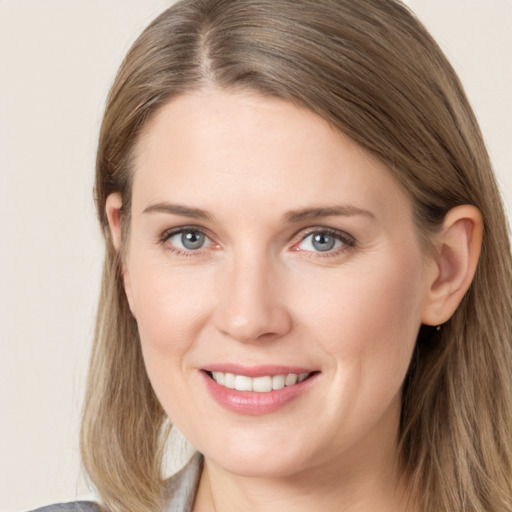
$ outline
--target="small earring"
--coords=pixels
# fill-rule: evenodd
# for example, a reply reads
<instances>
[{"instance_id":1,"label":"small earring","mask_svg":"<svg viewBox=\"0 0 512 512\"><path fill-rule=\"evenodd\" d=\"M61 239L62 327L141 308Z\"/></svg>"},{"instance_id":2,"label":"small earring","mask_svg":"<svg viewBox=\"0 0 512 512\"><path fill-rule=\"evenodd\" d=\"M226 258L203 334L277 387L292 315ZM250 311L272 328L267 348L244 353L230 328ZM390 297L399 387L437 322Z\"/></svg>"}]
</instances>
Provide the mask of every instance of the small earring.
<instances>
[{"instance_id":1,"label":"small earring","mask_svg":"<svg viewBox=\"0 0 512 512\"><path fill-rule=\"evenodd\" d=\"M436 330L438 333L441 329L441 325L437 325L436 328Z\"/></svg>"}]
</instances>

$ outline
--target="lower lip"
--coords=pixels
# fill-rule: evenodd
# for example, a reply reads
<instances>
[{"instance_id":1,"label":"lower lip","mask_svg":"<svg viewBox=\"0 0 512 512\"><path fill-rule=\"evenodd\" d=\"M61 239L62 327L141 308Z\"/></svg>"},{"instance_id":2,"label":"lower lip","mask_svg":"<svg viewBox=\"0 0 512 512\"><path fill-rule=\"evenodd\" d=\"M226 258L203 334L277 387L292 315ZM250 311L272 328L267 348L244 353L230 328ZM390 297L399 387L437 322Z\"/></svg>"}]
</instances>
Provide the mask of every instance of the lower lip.
<instances>
[{"instance_id":1,"label":"lower lip","mask_svg":"<svg viewBox=\"0 0 512 512\"><path fill-rule=\"evenodd\" d=\"M255 416L267 414L274 412L278 410L302 395L309 389L318 374L314 374L303 382L277 390L262 393L258 392L240 391L228 388L219 384L209 376L205 371L200 372L210 394L217 403L226 409L241 414Z\"/></svg>"}]
</instances>

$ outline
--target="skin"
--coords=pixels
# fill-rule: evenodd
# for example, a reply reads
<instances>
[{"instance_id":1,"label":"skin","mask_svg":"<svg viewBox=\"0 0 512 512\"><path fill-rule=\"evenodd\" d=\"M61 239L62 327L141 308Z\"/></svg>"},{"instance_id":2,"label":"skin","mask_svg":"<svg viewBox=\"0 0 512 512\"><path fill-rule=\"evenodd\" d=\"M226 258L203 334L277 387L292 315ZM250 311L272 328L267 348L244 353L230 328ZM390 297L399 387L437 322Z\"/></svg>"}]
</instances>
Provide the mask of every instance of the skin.
<instances>
[{"instance_id":1,"label":"skin","mask_svg":"<svg viewBox=\"0 0 512 512\"><path fill-rule=\"evenodd\" d=\"M130 231L124 252L124 279L127 296L138 325L147 371L158 398L172 421L206 458L195 511L323 510L328 511L419 511L401 483L396 445L402 385L421 323L440 324L452 314L470 283L478 257L481 229L478 211L464 206L450 213L431 253L423 249L413 220L411 202L385 166L311 112L282 101L247 93L210 90L179 97L168 104L147 125L136 152ZM247 365L276 364L306 367L319 372L304 393L272 413L254 416L236 413L220 406L207 391L201 369L221 362ZM121 247L120 195L114 194L107 200L107 212L115 245ZM206 233L204 246L193 250L184 248L175 229L185 228ZM312 245L311 235L328 229L337 231L335 249L322 252ZM290 212L341 207L337 214L291 216ZM190 211L172 212L162 204L203 210L204 219Z\"/></svg>"}]
</instances>

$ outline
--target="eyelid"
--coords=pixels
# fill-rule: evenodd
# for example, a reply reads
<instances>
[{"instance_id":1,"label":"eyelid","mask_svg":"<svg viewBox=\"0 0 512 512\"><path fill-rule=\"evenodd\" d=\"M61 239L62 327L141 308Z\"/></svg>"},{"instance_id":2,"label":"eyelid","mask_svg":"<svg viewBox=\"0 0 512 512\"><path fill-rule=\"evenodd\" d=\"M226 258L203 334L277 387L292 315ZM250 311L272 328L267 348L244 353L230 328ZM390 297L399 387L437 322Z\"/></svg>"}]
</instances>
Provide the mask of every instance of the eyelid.
<instances>
[{"instance_id":1,"label":"eyelid","mask_svg":"<svg viewBox=\"0 0 512 512\"><path fill-rule=\"evenodd\" d=\"M314 234L327 234L341 241L343 245L339 248L323 252L321 251L302 251L314 254L320 256L332 256L353 248L356 246L356 239L347 232L333 228L324 226L313 226L300 231L294 238L292 245L292 250L301 251L298 247L298 245L308 237Z\"/></svg>"},{"instance_id":2,"label":"eyelid","mask_svg":"<svg viewBox=\"0 0 512 512\"><path fill-rule=\"evenodd\" d=\"M167 247L167 249L179 255L195 255L200 254L205 250L218 245L206 229L200 226L194 225L186 225L172 228L165 230L160 234L158 236L158 242ZM175 246L169 243L169 239L173 236L184 233L185 232L197 232L202 234L211 243L206 247L194 250L190 249L183 249Z\"/></svg>"},{"instance_id":3,"label":"eyelid","mask_svg":"<svg viewBox=\"0 0 512 512\"><path fill-rule=\"evenodd\" d=\"M355 247L356 245L356 239L347 232L327 226L313 226L301 230L293 237L292 244L292 250L299 252L310 253L316 256L325 257L337 255ZM215 240L208 230L203 227L196 225L185 225L164 230L158 237L158 242L166 247L172 252L182 255L197 255L202 253L207 249L218 248L219 244ZM327 234L342 242L342 246L335 249L323 252L321 251L309 251L299 249L298 245L306 239L307 237L319 233ZM210 243L207 247L194 250L188 249L182 249L168 243L170 237L189 231L193 231L198 232L204 235Z\"/></svg>"}]
</instances>

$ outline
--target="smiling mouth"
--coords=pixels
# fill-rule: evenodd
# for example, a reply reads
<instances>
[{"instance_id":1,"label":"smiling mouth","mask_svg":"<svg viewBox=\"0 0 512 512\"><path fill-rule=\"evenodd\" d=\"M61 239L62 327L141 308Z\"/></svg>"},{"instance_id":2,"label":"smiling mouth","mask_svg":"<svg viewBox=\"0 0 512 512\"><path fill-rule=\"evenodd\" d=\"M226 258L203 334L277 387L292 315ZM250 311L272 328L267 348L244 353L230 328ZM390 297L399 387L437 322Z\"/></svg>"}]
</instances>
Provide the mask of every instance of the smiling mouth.
<instances>
[{"instance_id":1,"label":"smiling mouth","mask_svg":"<svg viewBox=\"0 0 512 512\"><path fill-rule=\"evenodd\" d=\"M300 373L293 373L269 376L252 377L216 371L208 372L207 373L211 379L221 386L238 391L245 391L261 393L267 393L285 388L294 386L303 382L318 372Z\"/></svg>"}]
</instances>

